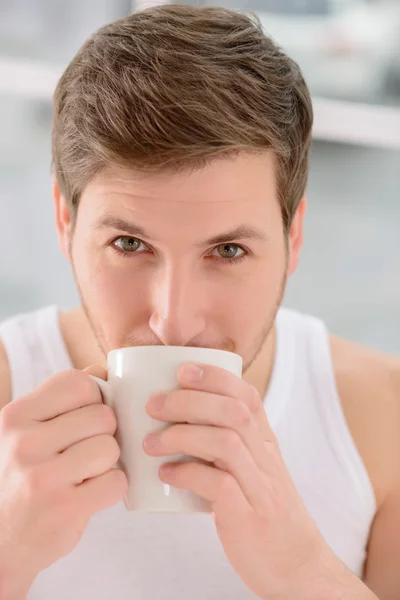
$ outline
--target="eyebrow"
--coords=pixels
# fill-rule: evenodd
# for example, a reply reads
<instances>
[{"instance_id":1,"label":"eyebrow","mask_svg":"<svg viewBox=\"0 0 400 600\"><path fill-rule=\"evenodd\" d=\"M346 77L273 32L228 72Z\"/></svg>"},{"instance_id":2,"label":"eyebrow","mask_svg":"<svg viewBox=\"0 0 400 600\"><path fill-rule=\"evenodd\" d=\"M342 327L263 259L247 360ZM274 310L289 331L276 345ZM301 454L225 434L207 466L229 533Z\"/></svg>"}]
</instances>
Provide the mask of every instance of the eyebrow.
<instances>
[{"instance_id":1,"label":"eyebrow","mask_svg":"<svg viewBox=\"0 0 400 600\"><path fill-rule=\"evenodd\" d=\"M250 226L245 225L241 225L234 229L217 235L212 237L196 246L201 247L216 245L219 245L230 242L234 241L245 240L245 239L252 240L267 241L268 237L263 231L254 228Z\"/></svg>"},{"instance_id":2,"label":"eyebrow","mask_svg":"<svg viewBox=\"0 0 400 600\"><path fill-rule=\"evenodd\" d=\"M234 229L214 236L198 244L197 247L201 248L214 245L219 245L230 242L248 239L249 240L267 241L268 237L264 232L248 225L241 225ZM133 237L147 238L156 241L152 236L148 235L142 227L133 223L117 217L111 216L104 216L98 220L95 226L96 230L112 228L122 231Z\"/></svg>"},{"instance_id":3,"label":"eyebrow","mask_svg":"<svg viewBox=\"0 0 400 600\"><path fill-rule=\"evenodd\" d=\"M137 236L142 237L148 237L145 232L143 228L130 222L120 218L109 215L110 216L103 216L96 222L95 227L96 230L107 229L115 229L123 231L133 237Z\"/></svg>"}]
</instances>

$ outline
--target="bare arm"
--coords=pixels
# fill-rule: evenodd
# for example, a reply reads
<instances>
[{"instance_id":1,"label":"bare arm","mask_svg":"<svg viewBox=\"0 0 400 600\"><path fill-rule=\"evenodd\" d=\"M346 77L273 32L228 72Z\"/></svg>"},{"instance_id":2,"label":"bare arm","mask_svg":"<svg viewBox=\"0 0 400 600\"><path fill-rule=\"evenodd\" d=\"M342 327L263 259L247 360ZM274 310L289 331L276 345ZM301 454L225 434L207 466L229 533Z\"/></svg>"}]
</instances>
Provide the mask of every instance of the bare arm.
<instances>
[{"instance_id":1,"label":"bare arm","mask_svg":"<svg viewBox=\"0 0 400 600\"><path fill-rule=\"evenodd\" d=\"M11 401L12 392L11 389L11 378L9 369L8 358L3 344L0 337L0 410L7 404Z\"/></svg>"},{"instance_id":2,"label":"bare arm","mask_svg":"<svg viewBox=\"0 0 400 600\"><path fill-rule=\"evenodd\" d=\"M5 567L5 564L0 564L0 598L7 600L24 600L29 590L29 585L23 585L20 577L14 576L11 572L10 566ZM8 359L4 346L0 337L0 410L10 402L12 397L11 380Z\"/></svg>"},{"instance_id":3,"label":"bare arm","mask_svg":"<svg viewBox=\"0 0 400 600\"><path fill-rule=\"evenodd\" d=\"M400 596L400 364L393 366L390 372L389 379L388 399L384 404L386 415L386 432L387 440L386 444L387 454L385 458L385 467L387 474L387 493L376 515L371 532L368 549L368 557L364 577L366 583L376 594L382 600L398 600Z\"/></svg>"},{"instance_id":4,"label":"bare arm","mask_svg":"<svg viewBox=\"0 0 400 600\"><path fill-rule=\"evenodd\" d=\"M385 503L378 512L371 533L368 551L368 556L364 578L366 585L377 595L380 600L398 600L400 596L400 492L393 494Z\"/></svg>"},{"instance_id":5,"label":"bare arm","mask_svg":"<svg viewBox=\"0 0 400 600\"><path fill-rule=\"evenodd\" d=\"M372 351L336 338L332 338L332 351L336 370L337 382L344 412L355 442L369 474L375 492L377 511L370 533L364 576L364 581L380 600L398 600L400 596L400 359L378 352Z\"/></svg>"}]
</instances>

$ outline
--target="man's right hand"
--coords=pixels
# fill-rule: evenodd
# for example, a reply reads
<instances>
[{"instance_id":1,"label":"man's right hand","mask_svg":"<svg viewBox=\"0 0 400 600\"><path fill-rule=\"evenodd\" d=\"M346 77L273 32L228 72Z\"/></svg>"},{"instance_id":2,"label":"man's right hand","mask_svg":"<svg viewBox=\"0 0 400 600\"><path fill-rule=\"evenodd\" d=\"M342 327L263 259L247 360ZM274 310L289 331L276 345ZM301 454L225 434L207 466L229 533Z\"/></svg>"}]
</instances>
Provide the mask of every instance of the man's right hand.
<instances>
[{"instance_id":1,"label":"man's right hand","mask_svg":"<svg viewBox=\"0 0 400 600\"><path fill-rule=\"evenodd\" d=\"M123 471L113 468L121 453L115 437L116 421L114 411L104 404L98 387L87 372L98 374L95 368L83 372L75 370L63 372L52 377L31 393L5 406L0 413L0 584L1 598L13 597L11 589L15 589L15 598L19 598L17 589L27 591L38 573L74 549L91 517L97 512L107 508L122 500L127 490L127 478Z\"/></svg>"}]
</instances>

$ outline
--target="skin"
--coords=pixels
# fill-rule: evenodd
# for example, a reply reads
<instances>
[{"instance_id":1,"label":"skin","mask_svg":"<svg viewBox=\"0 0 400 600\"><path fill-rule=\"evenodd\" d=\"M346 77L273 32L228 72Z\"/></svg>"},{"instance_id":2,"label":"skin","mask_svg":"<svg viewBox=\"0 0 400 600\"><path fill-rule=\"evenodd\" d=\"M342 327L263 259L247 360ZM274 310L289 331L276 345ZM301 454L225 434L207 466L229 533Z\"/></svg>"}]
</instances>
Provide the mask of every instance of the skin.
<instances>
[{"instance_id":1,"label":"skin","mask_svg":"<svg viewBox=\"0 0 400 600\"><path fill-rule=\"evenodd\" d=\"M268 338L267 347L272 345L271 332L278 307L281 301L287 276L296 268L302 240L302 221L305 205L304 199L290 233L288 250L275 188L274 163L272 153L261 157L247 156L235 161L227 161L187 175L166 175L146 177L122 169L105 171L88 185L82 196L76 225L72 235L69 210L65 203L59 206L58 223L63 251L71 261L86 313L103 355L115 347L158 344L214 347L233 351L242 355L245 373L252 364ZM218 252L216 245L199 246L206 239L244 225L256 229L266 240L227 238L227 242L242 243L234 252L244 258L239 264L232 264ZM128 256L119 255L111 241L130 232L119 227L105 225L99 229L99 220L117 218L142 227L149 235L139 237L145 243Z\"/></svg>"},{"instance_id":2,"label":"skin","mask_svg":"<svg viewBox=\"0 0 400 600\"><path fill-rule=\"evenodd\" d=\"M347 598L372 599L376 597L336 559L322 538L306 510L285 466L274 434L270 427L260 398L254 387L221 369L204 365L184 365L178 376L183 390L151 397L146 408L151 416L175 424L161 433L151 434L144 440L144 448L152 456L166 456L182 452L211 462L211 465L193 463L170 464L159 469L163 481L179 488L190 489L211 502L217 531L227 557L238 574L253 592L260 598Z\"/></svg>"},{"instance_id":3,"label":"skin","mask_svg":"<svg viewBox=\"0 0 400 600\"><path fill-rule=\"evenodd\" d=\"M105 353L114 348L138 344L155 344L205 346L231 350L242 355L245 368L243 380L206 366L201 379L189 381L181 372L182 393L169 396L156 417L174 424L157 444L145 446L149 454L166 455L182 452L212 461L212 466L185 464L159 476L176 486L192 489L212 502L217 529L228 559L247 585L262 598L375 598L374 594L333 555L318 534L291 481L261 403L268 385L274 354L274 320L288 276L296 270L301 250L306 199L302 200L286 238L276 191L274 157L270 152L262 156L241 155L234 160L221 160L192 173L140 175L129 169L109 168L88 184L82 195L75 226L67 203L54 182L57 227L62 251L72 264L84 307L61 314L61 328L75 368L82 369L93 363L105 367ZM396 459L400 429L397 425L398 362L332 337L331 348L337 382L345 414L375 488L378 510L371 536L365 581L384 600L391 600L400 589L397 569L391 566L400 553L393 526L399 520L400 490ZM264 239L225 239L226 249L203 241L243 225L257 230ZM138 237L143 243L124 257L116 249L124 237ZM115 223L116 218L141 227L145 232L138 235ZM233 265L224 253L242 254L243 248L246 258ZM108 226L99 228L99 221L108 217ZM275 549L282 549L277 559Z\"/></svg>"}]
</instances>

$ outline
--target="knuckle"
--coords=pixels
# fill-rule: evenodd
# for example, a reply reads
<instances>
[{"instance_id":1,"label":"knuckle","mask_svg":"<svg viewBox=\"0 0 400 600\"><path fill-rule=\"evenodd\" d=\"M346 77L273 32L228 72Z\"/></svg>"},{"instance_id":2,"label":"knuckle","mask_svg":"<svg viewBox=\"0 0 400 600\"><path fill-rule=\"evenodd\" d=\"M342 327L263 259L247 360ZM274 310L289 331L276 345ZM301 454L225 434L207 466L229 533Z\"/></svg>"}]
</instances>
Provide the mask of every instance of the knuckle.
<instances>
[{"instance_id":1,"label":"knuckle","mask_svg":"<svg viewBox=\"0 0 400 600\"><path fill-rule=\"evenodd\" d=\"M11 451L13 459L17 464L22 465L28 462L32 456L33 452L33 444L32 437L28 433L23 431L19 431L14 433L11 440Z\"/></svg>"},{"instance_id":2,"label":"knuckle","mask_svg":"<svg viewBox=\"0 0 400 600\"><path fill-rule=\"evenodd\" d=\"M116 417L114 411L109 405L102 404L97 406L97 405L93 407L96 412L99 423L100 428L108 432L113 433L116 431L117 426L117 422Z\"/></svg>"},{"instance_id":3,"label":"knuckle","mask_svg":"<svg viewBox=\"0 0 400 600\"><path fill-rule=\"evenodd\" d=\"M100 393L96 394L97 386L88 374L76 369L72 369L63 373L62 376L66 379L65 383L76 397L85 404L92 403L101 403L101 397Z\"/></svg>"},{"instance_id":4,"label":"knuckle","mask_svg":"<svg viewBox=\"0 0 400 600\"><path fill-rule=\"evenodd\" d=\"M126 474L120 469L112 469L112 472L110 474L112 481L112 483L118 492L119 495L123 496L127 493L128 489L128 480Z\"/></svg>"},{"instance_id":5,"label":"knuckle","mask_svg":"<svg viewBox=\"0 0 400 600\"><path fill-rule=\"evenodd\" d=\"M233 477L230 473L226 472L222 472L220 480L219 491L221 496L231 498L233 493L236 488L236 483Z\"/></svg>"},{"instance_id":6,"label":"knuckle","mask_svg":"<svg viewBox=\"0 0 400 600\"><path fill-rule=\"evenodd\" d=\"M273 447L276 454L277 452L279 457L280 455L279 441L274 431L271 429L269 433L269 441L271 445L272 449Z\"/></svg>"},{"instance_id":7,"label":"knuckle","mask_svg":"<svg viewBox=\"0 0 400 600\"><path fill-rule=\"evenodd\" d=\"M220 441L223 446L225 451L228 455L235 454L238 452L242 445L242 441L239 435L235 431L227 429L228 430L221 430L220 434L221 438Z\"/></svg>"},{"instance_id":8,"label":"knuckle","mask_svg":"<svg viewBox=\"0 0 400 600\"><path fill-rule=\"evenodd\" d=\"M192 390L183 389L181 390L174 390L168 393L165 402L165 408L169 410L173 414L183 413L186 414L188 410L193 404L195 400L195 396Z\"/></svg>"},{"instance_id":9,"label":"knuckle","mask_svg":"<svg viewBox=\"0 0 400 600\"><path fill-rule=\"evenodd\" d=\"M249 390L247 402L247 406L250 412L250 413L255 414L259 410L261 402L260 396L257 389L252 385L249 385Z\"/></svg>"},{"instance_id":10,"label":"knuckle","mask_svg":"<svg viewBox=\"0 0 400 600\"><path fill-rule=\"evenodd\" d=\"M113 464L119 459L121 450L119 445L117 441L113 436L109 435L105 435L103 441L103 450L106 455Z\"/></svg>"},{"instance_id":11,"label":"knuckle","mask_svg":"<svg viewBox=\"0 0 400 600\"><path fill-rule=\"evenodd\" d=\"M50 491L52 487L51 483L52 479L49 474L47 470L43 468L43 465L32 467L26 471L25 478L26 485L29 496L33 497Z\"/></svg>"},{"instance_id":12,"label":"knuckle","mask_svg":"<svg viewBox=\"0 0 400 600\"><path fill-rule=\"evenodd\" d=\"M239 428L248 428L252 421L252 416L248 406L244 402L240 401L234 405L232 412L232 417L235 425Z\"/></svg>"},{"instance_id":13,"label":"knuckle","mask_svg":"<svg viewBox=\"0 0 400 600\"><path fill-rule=\"evenodd\" d=\"M0 428L2 433L6 433L15 428L19 421L19 416L17 408L14 403L9 403L3 407L0 413Z\"/></svg>"}]
</instances>

